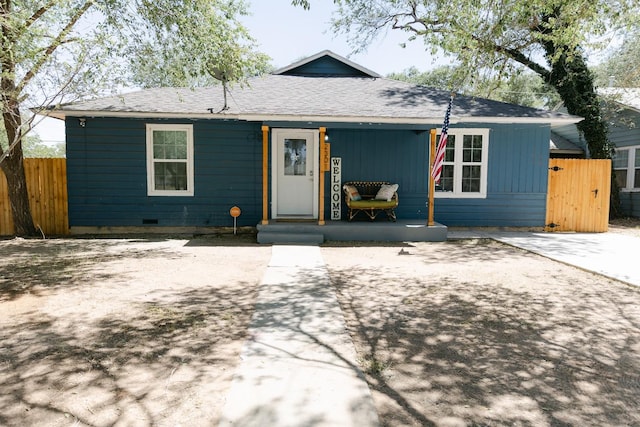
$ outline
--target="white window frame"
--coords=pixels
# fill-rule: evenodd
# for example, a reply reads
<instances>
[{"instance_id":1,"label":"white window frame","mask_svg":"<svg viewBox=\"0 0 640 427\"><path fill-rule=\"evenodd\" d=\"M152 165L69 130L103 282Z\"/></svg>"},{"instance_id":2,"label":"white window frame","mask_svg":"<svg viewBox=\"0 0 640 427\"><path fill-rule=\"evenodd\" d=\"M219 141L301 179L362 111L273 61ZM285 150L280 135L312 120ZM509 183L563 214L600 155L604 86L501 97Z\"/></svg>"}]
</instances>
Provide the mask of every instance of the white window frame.
<instances>
[{"instance_id":1,"label":"white window frame","mask_svg":"<svg viewBox=\"0 0 640 427\"><path fill-rule=\"evenodd\" d=\"M489 154L489 138L490 130L487 128L449 128L448 135L455 135L456 142L453 166L454 166L454 189L452 192L446 191L435 191L435 198L486 198L487 186L488 152ZM477 163L481 168L480 175L480 192L462 192L462 171L465 164L462 160L463 158L463 139L465 135L478 135L482 136L482 158L481 162ZM438 139L443 129L437 129ZM452 162L445 162L444 165L450 165Z\"/></svg>"},{"instance_id":2,"label":"white window frame","mask_svg":"<svg viewBox=\"0 0 640 427\"><path fill-rule=\"evenodd\" d=\"M628 151L627 165L626 169L627 173L626 179L626 183L625 187L619 189L622 191L625 192L639 192L640 188L634 188L635 169L639 168L635 165L635 159L638 151L640 151L640 144L635 146L622 147L616 148L616 152L624 151ZM615 169L621 169L613 167Z\"/></svg>"},{"instance_id":3,"label":"white window frame","mask_svg":"<svg viewBox=\"0 0 640 427\"><path fill-rule=\"evenodd\" d=\"M193 141L193 126L189 124L146 124L146 143L147 165L147 192L148 196L193 196L194 192ZM184 131L187 135L187 158L183 160L181 159L166 159L166 161L175 162L179 162L184 161L187 166L187 190L155 190L155 171L154 164L163 160L154 159L153 152L153 131Z\"/></svg>"}]
</instances>

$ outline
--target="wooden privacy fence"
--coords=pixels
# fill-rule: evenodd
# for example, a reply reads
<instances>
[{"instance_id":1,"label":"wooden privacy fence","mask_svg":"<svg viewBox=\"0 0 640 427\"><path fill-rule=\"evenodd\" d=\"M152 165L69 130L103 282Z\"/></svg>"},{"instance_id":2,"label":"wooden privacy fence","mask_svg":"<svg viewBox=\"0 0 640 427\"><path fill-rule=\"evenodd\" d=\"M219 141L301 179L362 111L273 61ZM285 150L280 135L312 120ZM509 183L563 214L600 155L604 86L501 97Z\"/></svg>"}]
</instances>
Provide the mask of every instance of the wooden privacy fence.
<instances>
[{"instance_id":1,"label":"wooden privacy fence","mask_svg":"<svg viewBox=\"0 0 640 427\"><path fill-rule=\"evenodd\" d=\"M34 224L46 235L61 235L69 233L66 167L66 158L30 158L24 160L26 178L30 204ZM0 172L0 235L14 235L14 227L8 195L6 179L4 173Z\"/></svg>"},{"instance_id":2,"label":"wooden privacy fence","mask_svg":"<svg viewBox=\"0 0 640 427\"><path fill-rule=\"evenodd\" d=\"M547 199L546 231L603 232L608 230L611 183L611 160L591 159L551 159L549 166L549 179Z\"/></svg>"}]
</instances>

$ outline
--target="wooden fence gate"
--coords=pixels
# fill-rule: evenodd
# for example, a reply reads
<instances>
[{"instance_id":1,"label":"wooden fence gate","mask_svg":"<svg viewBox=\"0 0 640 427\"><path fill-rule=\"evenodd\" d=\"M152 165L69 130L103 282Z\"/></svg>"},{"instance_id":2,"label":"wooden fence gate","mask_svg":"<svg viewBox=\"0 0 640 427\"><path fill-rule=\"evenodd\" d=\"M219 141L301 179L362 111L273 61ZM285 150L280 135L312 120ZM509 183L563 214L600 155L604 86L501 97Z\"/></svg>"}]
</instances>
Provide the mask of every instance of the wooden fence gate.
<instances>
[{"instance_id":1,"label":"wooden fence gate","mask_svg":"<svg viewBox=\"0 0 640 427\"><path fill-rule=\"evenodd\" d=\"M591 159L551 159L549 165L549 172L546 219L546 231L603 232L608 230L611 183L611 160Z\"/></svg>"},{"instance_id":2,"label":"wooden fence gate","mask_svg":"<svg viewBox=\"0 0 640 427\"><path fill-rule=\"evenodd\" d=\"M24 162L28 193L32 217L37 228L46 235L63 235L69 233L68 218L68 210L66 168L66 158L26 158ZM0 172L0 235L9 236L14 234L14 227L8 195L7 185L4 173Z\"/></svg>"}]
</instances>

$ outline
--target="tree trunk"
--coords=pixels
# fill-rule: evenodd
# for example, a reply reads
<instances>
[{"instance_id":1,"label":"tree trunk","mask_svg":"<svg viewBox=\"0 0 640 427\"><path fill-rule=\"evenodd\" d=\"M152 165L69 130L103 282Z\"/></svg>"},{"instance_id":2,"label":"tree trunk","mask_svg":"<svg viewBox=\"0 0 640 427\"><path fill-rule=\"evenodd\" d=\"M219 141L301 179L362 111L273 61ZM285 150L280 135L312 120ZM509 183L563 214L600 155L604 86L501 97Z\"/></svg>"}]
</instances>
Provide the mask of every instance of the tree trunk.
<instances>
[{"instance_id":1,"label":"tree trunk","mask_svg":"<svg viewBox=\"0 0 640 427\"><path fill-rule=\"evenodd\" d=\"M8 193L14 225L14 234L21 236L33 236L37 235L31 214L22 155L14 154L5 158L1 165L0 165L6 177L8 188Z\"/></svg>"},{"instance_id":2,"label":"tree trunk","mask_svg":"<svg viewBox=\"0 0 640 427\"><path fill-rule=\"evenodd\" d=\"M4 160L0 163L0 167L4 173L7 181L8 193L14 225L14 234L21 236L36 236L37 232L32 219L27 188L22 149L22 141L20 141L13 148ZM10 146L17 138L22 139L20 112L17 103L7 103L7 109L3 114L5 128Z\"/></svg>"},{"instance_id":3,"label":"tree trunk","mask_svg":"<svg viewBox=\"0 0 640 427\"><path fill-rule=\"evenodd\" d=\"M577 124L579 131L583 134L588 146L590 157L597 159L607 159L611 158L613 148L608 139L608 126L602 115L600 101L595 90L593 76L589 70L582 54L575 52L569 57L565 52L553 63L548 82L557 90L569 113L584 117L584 120ZM555 48L547 48L548 57L555 55Z\"/></svg>"}]
</instances>

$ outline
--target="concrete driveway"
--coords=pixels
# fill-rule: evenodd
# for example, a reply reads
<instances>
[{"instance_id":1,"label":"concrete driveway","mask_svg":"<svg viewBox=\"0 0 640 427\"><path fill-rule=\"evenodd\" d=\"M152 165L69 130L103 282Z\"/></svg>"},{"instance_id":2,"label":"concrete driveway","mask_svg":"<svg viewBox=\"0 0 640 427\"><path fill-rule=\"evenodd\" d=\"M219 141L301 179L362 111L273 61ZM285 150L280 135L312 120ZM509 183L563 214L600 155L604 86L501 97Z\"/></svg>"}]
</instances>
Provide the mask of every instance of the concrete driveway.
<instances>
[{"instance_id":1,"label":"concrete driveway","mask_svg":"<svg viewBox=\"0 0 640 427\"><path fill-rule=\"evenodd\" d=\"M480 231L453 231L448 234L451 239L474 237L490 238L546 257L567 264L636 286L640 286L640 268L638 256L640 252L640 237L610 232L606 233L544 233L522 232Z\"/></svg>"}]
</instances>

